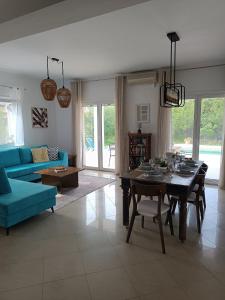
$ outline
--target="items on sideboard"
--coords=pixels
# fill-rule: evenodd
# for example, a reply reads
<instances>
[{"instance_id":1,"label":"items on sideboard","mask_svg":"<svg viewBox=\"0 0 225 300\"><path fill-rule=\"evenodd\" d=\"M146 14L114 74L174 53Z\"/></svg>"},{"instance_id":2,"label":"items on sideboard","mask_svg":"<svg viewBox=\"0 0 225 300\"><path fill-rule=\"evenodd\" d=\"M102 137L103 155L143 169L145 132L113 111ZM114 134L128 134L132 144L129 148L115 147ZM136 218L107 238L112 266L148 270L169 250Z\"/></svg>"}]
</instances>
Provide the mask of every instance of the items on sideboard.
<instances>
[{"instance_id":1,"label":"items on sideboard","mask_svg":"<svg viewBox=\"0 0 225 300\"><path fill-rule=\"evenodd\" d=\"M151 133L133 133L129 132L128 134L129 140L129 169L132 170L136 168L144 161L151 159Z\"/></svg>"},{"instance_id":2,"label":"items on sideboard","mask_svg":"<svg viewBox=\"0 0 225 300\"><path fill-rule=\"evenodd\" d=\"M69 89L64 86L64 65L63 61L58 59L59 58L51 58L47 56L47 79L43 80L41 83L41 89L43 96L45 100L50 101L54 100L55 96L57 95L58 102L61 108L65 108L69 107L71 100L71 93ZM61 64L62 68L62 87L57 90L57 86L54 80L50 79L49 74L49 60L56 63Z\"/></svg>"}]
</instances>

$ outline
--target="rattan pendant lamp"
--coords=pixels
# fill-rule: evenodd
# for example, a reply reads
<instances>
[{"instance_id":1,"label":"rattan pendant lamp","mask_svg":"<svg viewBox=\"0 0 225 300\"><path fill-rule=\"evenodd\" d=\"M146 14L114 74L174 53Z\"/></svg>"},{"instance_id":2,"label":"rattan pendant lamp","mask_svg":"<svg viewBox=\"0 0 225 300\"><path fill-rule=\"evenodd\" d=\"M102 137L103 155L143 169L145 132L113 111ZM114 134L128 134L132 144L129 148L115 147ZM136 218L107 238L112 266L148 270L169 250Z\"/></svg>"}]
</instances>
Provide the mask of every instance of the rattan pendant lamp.
<instances>
[{"instance_id":1,"label":"rattan pendant lamp","mask_svg":"<svg viewBox=\"0 0 225 300\"><path fill-rule=\"evenodd\" d=\"M64 84L64 66L63 61L61 62L62 68L62 76L63 84L62 88L58 89L57 92L57 97L59 104L61 108L68 108L70 104L71 100L71 94L70 90L65 87Z\"/></svg>"},{"instance_id":2,"label":"rattan pendant lamp","mask_svg":"<svg viewBox=\"0 0 225 300\"><path fill-rule=\"evenodd\" d=\"M50 59L47 55L47 79L42 80L41 85L40 83L42 94L45 100L49 101L53 101L56 95L57 90L57 86L56 82L52 79L50 79L49 74L49 59Z\"/></svg>"}]
</instances>

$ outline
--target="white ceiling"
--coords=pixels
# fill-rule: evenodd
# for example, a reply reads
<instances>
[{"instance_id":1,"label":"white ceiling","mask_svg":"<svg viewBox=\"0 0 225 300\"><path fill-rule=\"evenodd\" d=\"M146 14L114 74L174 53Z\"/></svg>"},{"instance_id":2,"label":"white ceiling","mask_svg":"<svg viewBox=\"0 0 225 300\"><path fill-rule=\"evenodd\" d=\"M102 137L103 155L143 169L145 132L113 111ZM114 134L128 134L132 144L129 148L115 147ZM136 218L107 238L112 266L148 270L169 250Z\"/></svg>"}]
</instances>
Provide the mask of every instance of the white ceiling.
<instances>
[{"instance_id":1,"label":"white ceiling","mask_svg":"<svg viewBox=\"0 0 225 300\"><path fill-rule=\"evenodd\" d=\"M57 57L64 59L65 67L65 73L68 78L85 78L103 76L116 73L167 66L169 62L169 42L165 33L176 30L180 36L181 40L177 45L177 59L178 66L189 66L210 65L225 62L225 20L224 16L225 8L225 0L153 0L148 2L120 10L39 34L17 40L0 45L0 68L15 72L33 75L41 78L45 76L46 68L46 55ZM59 65L52 65L52 72L56 75L61 74Z\"/></svg>"},{"instance_id":2,"label":"white ceiling","mask_svg":"<svg viewBox=\"0 0 225 300\"><path fill-rule=\"evenodd\" d=\"M57 3L62 1L64 0L33 0L35 1L27 0L0 0L0 23L5 22L11 20L20 16L23 16L30 13L43 8Z\"/></svg>"}]
</instances>

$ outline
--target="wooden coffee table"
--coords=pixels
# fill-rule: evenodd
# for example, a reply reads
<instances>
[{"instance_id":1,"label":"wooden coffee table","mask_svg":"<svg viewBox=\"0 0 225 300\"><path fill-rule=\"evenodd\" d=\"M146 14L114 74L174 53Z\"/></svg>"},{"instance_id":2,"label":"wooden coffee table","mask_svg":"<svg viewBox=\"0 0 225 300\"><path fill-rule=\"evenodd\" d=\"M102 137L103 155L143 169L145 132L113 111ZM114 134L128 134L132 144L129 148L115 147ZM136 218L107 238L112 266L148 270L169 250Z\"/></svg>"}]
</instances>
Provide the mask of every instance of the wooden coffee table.
<instances>
[{"instance_id":1,"label":"wooden coffee table","mask_svg":"<svg viewBox=\"0 0 225 300\"><path fill-rule=\"evenodd\" d=\"M78 173L80 169L73 167L67 167L66 170L67 171L55 173L55 168L51 168L42 170L35 172L36 173L41 175L42 184L51 185L56 186L60 192L63 188L74 187L74 188L78 187Z\"/></svg>"}]
</instances>

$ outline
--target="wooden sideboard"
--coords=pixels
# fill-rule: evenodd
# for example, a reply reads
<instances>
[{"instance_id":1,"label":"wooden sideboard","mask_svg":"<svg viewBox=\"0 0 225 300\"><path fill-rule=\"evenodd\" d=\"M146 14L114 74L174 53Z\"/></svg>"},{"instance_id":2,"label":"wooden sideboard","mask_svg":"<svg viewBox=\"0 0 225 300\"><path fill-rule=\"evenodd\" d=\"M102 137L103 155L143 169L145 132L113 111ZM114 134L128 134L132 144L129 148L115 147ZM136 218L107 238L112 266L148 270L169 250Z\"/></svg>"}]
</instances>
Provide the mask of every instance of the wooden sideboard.
<instances>
[{"instance_id":1,"label":"wooden sideboard","mask_svg":"<svg viewBox=\"0 0 225 300\"><path fill-rule=\"evenodd\" d=\"M149 160L151 157L151 133L130 133L129 131L128 135L129 139L129 169L132 170L138 167L139 166L141 162Z\"/></svg>"}]
</instances>

